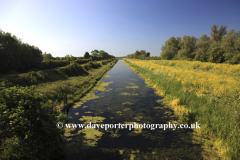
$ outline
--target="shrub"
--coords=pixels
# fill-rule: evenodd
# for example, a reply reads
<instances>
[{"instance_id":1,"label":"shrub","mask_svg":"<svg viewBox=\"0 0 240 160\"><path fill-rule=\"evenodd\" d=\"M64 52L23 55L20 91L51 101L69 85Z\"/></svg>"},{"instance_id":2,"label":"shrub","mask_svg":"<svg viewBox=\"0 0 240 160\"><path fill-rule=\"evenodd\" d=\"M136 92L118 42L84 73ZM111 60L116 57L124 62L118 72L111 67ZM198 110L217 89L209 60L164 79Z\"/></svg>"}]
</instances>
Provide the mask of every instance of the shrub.
<instances>
[{"instance_id":1,"label":"shrub","mask_svg":"<svg viewBox=\"0 0 240 160\"><path fill-rule=\"evenodd\" d=\"M84 74L85 72L83 67L76 63L73 63L65 67L63 67L57 70L59 71L59 72L65 75L70 76L76 76Z\"/></svg>"},{"instance_id":2,"label":"shrub","mask_svg":"<svg viewBox=\"0 0 240 160\"><path fill-rule=\"evenodd\" d=\"M50 101L43 104L44 95L40 95L35 92L33 87L15 87L5 88L3 83L0 92L0 111L2 115L0 117L0 138L1 136L0 151L1 159L59 159L63 151L63 141L61 137L62 131L56 128L57 119L53 113L52 108L54 103Z\"/></svg>"}]
</instances>

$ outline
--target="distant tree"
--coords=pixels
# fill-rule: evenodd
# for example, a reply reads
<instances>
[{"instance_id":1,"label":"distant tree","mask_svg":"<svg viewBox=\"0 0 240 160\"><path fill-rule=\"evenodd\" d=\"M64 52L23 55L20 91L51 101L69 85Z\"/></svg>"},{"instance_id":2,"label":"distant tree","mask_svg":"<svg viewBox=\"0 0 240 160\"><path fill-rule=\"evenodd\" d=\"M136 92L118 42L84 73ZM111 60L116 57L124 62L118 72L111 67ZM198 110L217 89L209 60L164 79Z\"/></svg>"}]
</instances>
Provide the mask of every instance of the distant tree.
<instances>
[{"instance_id":1,"label":"distant tree","mask_svg":"<svg viewBox=\"0 0 240 160\"><path fill-rule=\"evenodd\" d=\"M141 50L141 51L136 50L136 52L128 55L127 54L126 58L137 59L142 59L143 60L147 58L145 57L150 57L150 52L145 53L147 52L145 50Z\"/></svg>"},{"instance_id":2,"label":"distant tree","mask_svg":"<svg viewBox=\"0 0 240 160\"><path fill-rule=\"evenodd\" d=\"M146 57L150 57L150 52L147 52L146 55Z\"/></svg>"},{"instance_id":3,"label":"distant tree","mask_svg":"<svg viewBox=\"0 0 240 160\"><path fill-rule=\"evenodd\" d=\"M91 54L95 56L98 56L99 51L95 49L96 50L91 51Z\"/></svg>"},{"instance_id":4,"label":"distant tree","mask_svg":"<svg viewBox=\"0 0 240 160\"><path fill-rule=\"evenodd\" d=\"M182 59L182 58L186 59L190 58L194 58L194 56L193 52L195 48L196 40L197 40L193 35L192 37L188 36L185 36L181 39L183 40L178 39L179 43L179 45L178 45L180 49L179 51L178 49L178 54L176 55L177 59Z\"/></svg>"},{"instance_id":5,"label":"distant tree","mask_svg":"<svg viewBox=\"0 0 240 160\"><path fill-rule=\"evenodd\" d=\"M43 55L43 60L47 60L46 61L53 59L52 55L50 54L52 53L48 53L47 55L46 51Z\"/></svg>"},{"instance_id":6,"label":"distant tree","mask_svg":"<svg viewBox=\"0 0 240 160\"><path fill-rule=\"evenodd\" d=\"M99 52L99 56L103 57L104 58L108 58L109 57L108 53L103 50L100 50Z\"/></svg>"},{"instance_id":7,"label":"distant tree","mask_svg":"<svg viewBox=\"0 0 240 160\"><path fill-rule=\"evenodd\" d=\"M195 45L196 49L195 49L193 54L195 55L194 59L199 61L206 62L207 62L207 61L209 57L207 54L207 51L210 45L209 40L210 40L210 36L209 38L206 34L204 34L199 38L197 39L199 40L197 40Z\"/></svg>"},{"instance_id":8,"label":"distant tree","mask_svg":"<svg viewBox=\"0 0 240 160\"><path fill-rule=\"evenodd\" d=\"M217 42L212 40L211 38L209 41L209 46L207 50L206 54L208 58L207 62L208 61L209 61L211 54L215 52L212 52L214 48L221 48L221 42Z\"/></svg>"},{"instance_id":9,"label":"distant tree","mask_svg":"<svg viewBox=\"0 0 240 160\"><path fill-rule=\"evenodd\" d=\"M108 54L108 58L117 58L115 56Z\"/></svg>"},{"instance_id":10,"label":"distant tree","mask_svg":"<svg viewBox=\"0 0 240 160\"><path fill-rule=\"evenodd\" d=\"M166 45L162 45L161 50L162 52L165 51L166 47ZM165 44L166 44L166 43L165 42Z\"/></svg>"},{"instance_id":11,"label":"distant tree","mask_svg":"<svg viewBox=\"0 0 240 160\"><path fill-rule=\"evenodd\" d=\"M236 34L236 40L234 46L236 50L240 52L240 29Z\"/></svg>"},{"instance_id":12,"label":"distant tree","mask_svg":"<svg viewBox=\"0 0 240 160\"><path fill-rule=\"evenodd\" d=\"M217 27L218 29L218 25L217 24L213 24L213 26L211 28L211 36L213 41L217 42L221 41L223 36L226 35L227 32L226 31L227 26L225 26L221 25L218 31Z\"/></svg>"},{"instance_id":13,"label":"distant tree","mask_svg":"<svg viewBox=\"0 0 240 160\"><path fill-rule=\"evenodd\" d=\"M161 48L161 59L165 60L178 59L196 60L204 62L210 61L208 62L221 63L225 62L232 64L236 64L240 63L240 29L237 33L232 29L226 32L227 26L221 25L219 29L217 24L213 24L211 28L211 40L205 33L198 39L192 36L184 36L181 40L181 37L170 37ZM138 55L135 52L135 59ZM128 57L132 57L129 54Z\"/></svg>"},{"instance_id":14,"label":"distant tree","mask_svg":"<svg viewBox=\"0 0 240 160\"><path fill-rule=\"evenodd\" d=\"M178 50L182 49L181 48L180 43L181 45L182 38L180 37L176 37L176 39L178 42Z\"/></svg>"},{"instance_id":15,"label":"distant tree","mask_svg":"<svg viewBox=\"0 0 240 160\"><path fill-rule=\"evenodd\" d=\"M90 58L90 54L87 52L85 52L84 57L86 59Z\"/></svg>"},{"instance_id":16,"label":"distant tree","mask_svg":"<svg viewBox=\"0 0 240 160\"><path fill-rule=\"evenodd\" d=\"M135 59L135 53L132 53L130 56L130 58Z\"/></svg>"},{"instance_id":17,"label":"distant tree","mask_svg":"<svg viewBox=\"0 0 240 160\"><path fill-rule=\"evenodd\" d=\"M140 51L141 55L139 56L139 60L140 59L144 60L145 59L147 55L145 50L142 50Z\"/></svg>"},{"instance_id":18,"label":"distant tree","mask_svg":"<svg viewBox=\"0 0 240 160\"><path fill-rule=\"evenodd\" d=\"M74 56L70 55L67 54L65 57L66 60L69 61L74 61L76 58Z\"/></svg>"},{"instance_id":19,"label":"distant tree","mask_svg":"<svg viewBox=\"0 0 240 160\"><path fill-rule=\"evenodd\" d=\"M175 55L177 55L179 48L178 43L179 45L179 40L172 36L173 37L171 37L166 41L164 46L162 46L161 58L164 60L168 60L173 59Z\"/></svg>"},{"instance_id":20,"label":"distant tree","mask_svg":"<svg viewBox=\"0 0 240 160\"><path fill-rule=\"evenodd\" d=\"M240 52L238 51L231 59L229 63L232 64L240 64Z\"/></svg>"},{"instance_id":21,"label":"distant tree","mask_svg":"<svg viewBox=\"0 0 240 160\"><path fill-rule=\"evenodd\" d=\"M6 73L13 70L14 71L25 71L31 68L37 68L40 66L41 62L43 59L42 52L38 47L32 46L26 43L22 43L20 39L13 35L12 37L11 33L6 33L1 30L0 31L0 73Z\"/></svg>"},{"instance_id":22,"label":"distant tree","mask_svg":"<svg viewBox=\"0 0 240 160\"><path fill-rule=\"evenodd\" d=\"M139 59L141 54L141 51L140 53L137 49L135 53L134 52L135 56L135 59Z\"/></svg>"},{"instance_id":23,"label":"distant tree","mask_svg":"<svg viewBox=\"0 0 240 160\"><path fill-rule=\"evenodd\" d=\"M203 34L199 39L198 37L197 42L208 42L210 39L211 38L206 35L208 34Z\"/></svg>"},{"instance_id":24,"label":"distant tree","mask_svg":"<svg viewBox=\"0 0 240 160\"><path fill-rule=\"evenodd\" d=\"M70 61L70 55L67 54L65 57L66 60L69 61Z\"/></svg>"},{"instance_id":25,"label":"distant tree","mask_svg":"<svg viewBox=\"0 0 240 160\"><path fill-rule=\"evenodd\" d=\"M231 64L240 64L240 29L236 34L235 32L236 41L235 39L234 47L235 51L233 56L230 61Z\"/></svg>"},{"instance_id":26,"label":"distant tree","mask_svg":"<svg viewBox=\"0 0 240 160\"><path fill-rule=\"evenodd\" d=\"M71 55L70 58L71 62L72 61L76 60L76 57L75 57Z\"/></svg>"},{"instance_id":27,"label":"distant tree","mask_svg":"<svg viewBox=\"0 0 240 160\"><path fill-rule=\"evenodd\" d=\"M236 34L234 29L232 29L228 31L227 35L222 38L221 46L222 48L225 52L224 54L225 60L226 61L229 63L230 61L237 52L237 51L235 47L234 48L237 37L237 34Z\"/></svg>"},{"instance_id":28,"label":"distant tree","mask_svg":"<svg viewBox=\"0 0 240 160\"><path fill-rule=\"evenodd\" d=\"M214 47L216 48L212 48L212 50L210 52L210 57L208 61L210 62L217 63L223 63L224 61L224 50L220 47Z\"/></svg>"}]
</instances>

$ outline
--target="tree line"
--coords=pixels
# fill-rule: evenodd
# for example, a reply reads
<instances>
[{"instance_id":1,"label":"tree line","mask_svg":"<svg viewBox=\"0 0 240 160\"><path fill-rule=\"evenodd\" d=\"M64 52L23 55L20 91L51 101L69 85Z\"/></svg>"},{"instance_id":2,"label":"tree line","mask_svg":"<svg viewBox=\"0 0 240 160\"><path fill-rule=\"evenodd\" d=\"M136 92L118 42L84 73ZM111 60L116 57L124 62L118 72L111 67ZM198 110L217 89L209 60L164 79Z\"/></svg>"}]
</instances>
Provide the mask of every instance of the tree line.
<instances>
[{"instance_id":1,"label":"tree line","mask_svg":"<svg viewBox=\"0 0 240 160\"><path fill-rule=\"evenodd\" d=\"M92 51L92 55L91 55L87 52L85 53L83 57L75 57L71 55L67 55L64 57L54 57L49 53L42 53L42 51L37 47L24 43L18 38L10 33L1 31L0 29L0 73L3 74L11 72L23 72L27 71L31 69L46 69L56 67L61 67L70 64L71 61L79 60L84 59L98 60L112 58L116 58L103 50L98 51L96 49Z\"/></svg>"},{"instance_id":2,"label":"tree line","mask_svg":"<svg viewBox=\"0 0 240 160\"><path fill-rule=\"evenodd\" d=\"M95 59L91 57L95 57L96 60L96 56L97 57L102 59L115 58L115 56L109 54L103 50L99 50L99 51L96 49L94 50L91 51L91 55L90 56L89 52L85 52L84 56L82 57L75 57L71 55L68 55L68 54L64 57L54 57L50 54L52 53L43 53L43 59L44 61L55 60L63 60L72 61L80 59L88 59L90 58Z\"/></svg>"},{"instance_id":3,"label":"tree line","mask_svg":"<svg viewBox=\"0 0 240 160\"><path fill-rule=\"evenodd\" d=\"M7 72L12 70L19 71L24 71L31 68L39 68L40 64L43 59L42 52L38 47L32 46L26 43L22 43L20 39L18 39L14 34L12 37L11 33L6 33L1 30L0 31L0 73L7 73Z\"/></svg>"},{"instance_id":4,"label":"tree line","mask_svg":"<svg viewBox=\"0 0 240 160\"><path fill-rule=\"evenodd\" d=\"M136 50L136 52L128 55L127 54L126 58L137 59L142 59L143 60L147 58L145 57L150 57L150 52L146 52L145 50L141 50L141 51Z\"/></svg>"},{"instance_id":5,"label":"tree line","mask_svg":"<svg viewBox=\"0 0 240 160\"><path fill-rule=\"evenodd\" d=\"M110 58L116 58L114 56L109 54L103 50L99 50L99 52L96 48L95 50L92 50L91 53L92 55L91 56L94 57L101 57L105 59ZM87 51L84 55L84 58L89 58L90 57L90 55Z\"/></svg>"},{"instance_id":6,"label":"tree line","mask_svg":"<svg viewBox=\"0 0 240 160\"><path fill-rule=\"evenodd\" d=\"M237 33L233 28L227 32L227 26L221 25L219 29L217 24L213 24L211 28L211 33L209 38L205 33L200 38L196 38L193 36L176 37L173 36L169 38L161 48L162 51L160 55L161 59L166 60L192 60L204 62L223 63L236 64L240 64L240 29Z\"/></svg>"}]
</instances>

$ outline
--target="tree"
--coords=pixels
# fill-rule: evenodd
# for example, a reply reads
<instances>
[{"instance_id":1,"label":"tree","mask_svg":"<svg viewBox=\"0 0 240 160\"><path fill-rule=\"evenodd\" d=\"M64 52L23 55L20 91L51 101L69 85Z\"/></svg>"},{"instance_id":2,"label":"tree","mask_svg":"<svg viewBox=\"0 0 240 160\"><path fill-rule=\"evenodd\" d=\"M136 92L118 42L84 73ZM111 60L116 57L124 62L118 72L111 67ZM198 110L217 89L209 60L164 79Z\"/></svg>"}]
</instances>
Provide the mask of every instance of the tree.
<instances>
[{"instance_id":1,"label":"tree","mask_svg":"<svg viewBox=\"0 0 240 160\"><path fill-rule=\"evenodd\" d=\"M74 61L76 58L74 56L70 55L67 54L65 57L66 60L69 61Z\"/></svg>"},{"instance_id":2,"label":"tree","mask_svg":"<svg viewBox=\"0 0 240 160\"><path fill-rule=\"evenodd\" d=\"M240 64L240 52L237 52L231 59L229 63L232 64Z\"/></svg>"},{"instance_id":3,"label":"tree","mask_svg":"<svg viewBox=\"0 0 240 160\"><path fill-rule=\"evenodd\" d=\"M235 41L234 46L235 51L233 56L230 61L231 64L240 64L240 29L235 35L235 39L236 37Z\"/></svg>"},{"instance_id":4,"label":"tree","mask_svg":"<svg viewBox=\"0 0 240 160\"><path fill-rule=\"evenodd\" d=\"M160 55L163 60L168 60L173 59L175 55L177 55L179 49L178 44L179 44L179 40L172 36L173 37L171 37L166 41L164 46L162 46L162 50L161 55Z\"/></svg>"},{"instance_id":5,"label":"tree","mask_svg":"<svg viewBox=\"0 0 240 160\"><path fill-rule=\"evenodd\" d=\"M103 50L100 50L99 52L99 56L103 57L104 58L108 58L109 57L108 53Z\"/></svg>"},{"instance_id":6,"label":"tree","mask_svg":"<svg viewBox=\"0 0 240 160\"><path fill-rule=\"evenodd\" d=\"M222 38L222 41L221 46L224 51L225 51L224 56L226 61L229 63L230 61L237 52L236 48L233 46L235 46L235 42L237 37L237 34L236 34L234 29L232 29L228 31L227 35Z\"/></svg>"},{"instance_id":7,"label":"tree","mask_svg":"<svg viewBox=\"0 0 240 160\"><path fill-rule=\"evenodd\" d=\"M210 40L210 36L209 38L206 34L203 34L196 42L195 47L196 47L193 54L195 55L194 59L199 61L206 62L207 62L207 61L209 57L207 54L207 51L210 45L209 40Z\"/></svg>"},{"instance_id":8,"label":"tree","mask_svg":"<svg viewBox=\"0 0 240 160\"><path fill-rule=\"evenodd\" d=\"M84 57L86 59L90 58L90 56L88 52L85 52Z\"/></svg>"},{"instance_id":9,"label":"tree","mask_svg":"<svg viewBox=\"0 0 240 160\"><path fill-rule=\"evenodd\" d=\"M165 51L166 47L166 46L162 44L161 50L162 52Z\"/></svg>"},{"instance_id":10,"label":"tree","mask_svg":"<svg viewBox=\"0 0 240 160\"><path fill-rule=\"evenodd\" d=\"M25 71L31 68L37 68L40 66L41 62L43 59L42 52L38 47L32 46L26 43L22 43L20 39L13 35L12 37L11 33L6 33L1 30L0 31L0 72L2 73L6 73L13 70L14 71Z\"/></svg>"},{"instance_id":11,"label":"tree","mask_svg":"<svg viewBox=\"0 0 240 160\"><path fill-rule=\"evenodd\" d=\"M130 57L128 58L135 59L135 53L130 54Z\"/></svg>"},{"instance_id":12,"label":"tree","mask_svg":"<svg viewBox=\"0 0 240 160\"><path fill-rule=\"evenodd\" d=\"M211 36L213 41L217 42L221 41L223 36L226 35L227 32L226 31L227 26L225 26L221 25L219 29L220 30L217 30L218 26L217 24L213 24L213 26L211 28Z\"/></svg>"},{"instance_id":13,"label":"tree","mask_svg":"<svg viewBox=\"0 0 240 160\"><path fill-rule=\"evenodd\" d=\"M135 53L134 52L135 58L134 56L135 59L139 59L141 54L141 51L140 53L137 49Z\"/></svg>"},{"instance_id":14,"label":"tree","mask_svg":"<svg viewBox=\"0 0 240 160\"><path fill-rule=\"evenodd\" d=\"M150 57L150 52L147 52L146 57Z\"/></svg>"},{"instance_id":15,"label":"tree","mask_svg":"<svg viewBox=\"0 0 240 160\"><path fill-rule=\"evenodd\" d=\"M220 47L217 47L213 48L210 52L210 56L209 61L213 63L223 63L224 61L224 50Z\"/></svg>"},{"instance_id":16,"label":"tree","mask_svg":"<svg viewBox=\"0 0 240 160\"><path fill-rule=\"evenodd\" d=\"M144 60L145 59L147 55L145 50L142 50L140 51L141 55L139 56L139 60L140 59Z\"/></svg>"},{"instance_id":17,"label":"tree","mask_svg":"<svg viewBox=\"0 0 240 160\"><path fill-rule=\"evenodd\" d=\"M43 60L48 61L54 58L52 56L51 53L48 53L47 55L46 51L43 55Z\"/></svg>"},{"instance_id":18,"label":"tree","mask_svg":"<svg viewBox=\"0 0 240 160\"><path fill-rule=\"evenodd\" d=\"M91 51L91 54L95 56L98 56L99 51L95 49L96 50Z\"/></svg>"},{"instance_id":19,"label":"tree","mask_svg":"<svg viewBox=\"0 0 240 160\"><path fill-rule=\"evenodd\" d=\"M193 52L195 48L196 40L197 40L193 35L192 37L188 36L184 36L182 40L178 39L179 43L179 45L178 45L180 49L179 51L178 49L178 54L176 55L177 59L182 59L182 58L186 59L190 58L194 58L194 56Z\"/></svg>"},{"instance_id":20,"label":"tree","mask_svg":"<svg viewBox=\"0 0 240 160\"><path fill-rule=\"evenodd\" d=\"M236 40L234 46L236 50L240 52L240 29L236 34Z\"/></svg>"}]
</instances>

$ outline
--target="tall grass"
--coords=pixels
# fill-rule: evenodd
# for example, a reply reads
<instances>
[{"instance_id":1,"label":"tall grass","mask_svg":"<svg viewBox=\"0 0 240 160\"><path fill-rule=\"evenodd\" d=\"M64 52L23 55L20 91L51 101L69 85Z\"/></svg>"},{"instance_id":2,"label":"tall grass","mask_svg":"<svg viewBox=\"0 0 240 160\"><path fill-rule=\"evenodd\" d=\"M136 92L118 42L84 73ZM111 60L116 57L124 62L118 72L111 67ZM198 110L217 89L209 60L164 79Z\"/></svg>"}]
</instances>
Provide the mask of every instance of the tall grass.
<instances>
[{"instance_id":1,"label":"tall grass","mask_svg":"<svg viewBox=\"0 0 240 160\"><path fill-rule=\"evenodd\" d=\"M86 71L88 74L81 75L72 77L68 77L66 80L53 82L44 83L37 85L37 90L38 92L46 95L50 99L59 101L60 104L54 109L62 109L62 106L66 104L62 103L65 98L67 100L67 106L64 107L69 107L73 105L73 104L81 99L86 93L90 91L101 77L110 69L114 66L117 61L118 60L112 60L111 62L106 65L93 69L89 70L88 72ZM95 68L96 67L101 64L96 64Z\"/></svg>"},{"instance_id":2,"label":"tall grass","mask_svg":"<svg viewBox=\"0 0 240 160\"><path fill-rule=\"evenodd\" d=\"M110 59L100 61L96 62L91 62L85 63L80 65L77 61L63 67L56 68L43 70L37 71L32 71L27 73L17 74L7 75L3 77L1 81L5 82L6 86L10 87L11 86L19 85L22 86L28 86L35 85L48 82L60 80L65 80L69 77L84 75L87 75L89 70L98 68L102 66L107 64L113 60ZM82 61L85 62L87 61Z\"/></svg>"},{"instance_id":3,"label":"tall grass","mask_svg":"<svg viewBox=\"0 0 240 160\"><path fill-rule=\"evenodd\" d=\"M240 65L217 64L197 62L177 61L162 61L153 60L155 61L134 60L126 59L133 67L160 90L163 96L168 97L169 103L173 106L183 108L180 116L182 121L188 122L196 121L201 124L201 128L198 132L202 135L210 138L210 140L206 142L213 150L217 148L219 156L225 159L240 159L240 143L238 143L240 138L239 132L240 120L240 76Z\"/></svg>"},{"instance_id":4,"label":"tall grass","mask_svg":"<svg viewBox=\"0 0 240 160\"><path fill-rule=\"evenodd\" d=\"M189 89L195 92L199 97L204 96L210 96L213 98L221 97L225 97L232 98L232 100L238 101L240 93L240 65L219 64L215 64L198 62L191 62L183 61L185 62L177 61L161 61L159 62L155 61L151 62L147 61L130 61L135 64L146 69L151 70L156 74L164 74L175 79L180 82L185 86L184 90Z\"/></svg>"},{"instance_id":5,"label":"tall grass","mask_svg":"<svg viewBox=\"0 0 240 160\"><path fill-rule=\"evenodd\" d=\"M0 153L0 159L55 159L59 159L63 158L61 154L64 142L61 135L64 131L58 130L55 126L57 122L65 122L67 114L66 110L61 110L65 103L65 108L69 107L79 100L88 92L92 89L97 82L117 61L117 59L112 59L110 60L105 60L99 63L89 62L90 67L88 70L84 70L82 66L77 63L73 63L67 66L61 68L35 72L30 72L18 75L14 77L14 75L8 77L8 85L14 85L18 84L29 85L40 82L37 86L25 87L16 86L12 87L6 86L4 82L0 84L0 107L2 115L0 116L2 125L1 124ZM21 127L23 126L31 126L29 127ZM40 127L41 132L38 131ZM31 143L35 141L38 143ZM86 72L88 74L82 74Z\"/></svg>"}]
</instances>

